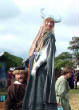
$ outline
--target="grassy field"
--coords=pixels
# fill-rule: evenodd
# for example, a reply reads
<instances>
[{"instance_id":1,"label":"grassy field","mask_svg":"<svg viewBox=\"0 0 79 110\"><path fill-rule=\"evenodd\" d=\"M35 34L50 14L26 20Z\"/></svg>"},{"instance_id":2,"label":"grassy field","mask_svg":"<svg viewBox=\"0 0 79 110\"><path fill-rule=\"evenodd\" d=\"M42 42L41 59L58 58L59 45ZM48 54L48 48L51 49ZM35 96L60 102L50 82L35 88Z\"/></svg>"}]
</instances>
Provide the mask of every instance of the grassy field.
<instances>
[{"instance_id":1,"label":"grassy field","mask_svg":"<svg viewBox=\"0 0 79 110\"><path fill-rule=\"evenodd\" d=\"M69 93L74 95L75 94L79 94L79 89L71 89Z\"/></svg>"},{"instance_id":2,"label":"grassy field","mask_svg":"<svg viewBox=\"0 0 79 110\"><path fill-rule=\"evenodd\" d=\"M79 87L78 89L74 89L70 90L69 95L69 100L72 110L79 110Z\"/></svg>"}]
</instances>

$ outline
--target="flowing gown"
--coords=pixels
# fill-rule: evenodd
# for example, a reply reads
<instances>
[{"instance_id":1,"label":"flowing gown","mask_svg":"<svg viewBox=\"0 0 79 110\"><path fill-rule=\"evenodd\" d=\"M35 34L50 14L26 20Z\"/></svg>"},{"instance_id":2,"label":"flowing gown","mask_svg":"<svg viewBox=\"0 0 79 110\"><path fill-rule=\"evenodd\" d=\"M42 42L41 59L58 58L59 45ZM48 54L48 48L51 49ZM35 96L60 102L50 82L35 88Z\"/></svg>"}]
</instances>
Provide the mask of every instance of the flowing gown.
<instances>
[{"instance_id":1,"label":"flowing gown","mask_svg":"<svg viewBox=\"0 0 79 110\"><path fill-rule=\"evenodd\" d=\"M43 42L43 46L41 50L39 50L38 54L33 55L31 58L30 74L28 84L27 82L27 87L25 93L22 109L23 110L57 110L56 98L55 89L55 83L54 66L54 59L56 47L55 46L55 38L53 33L51 32L50 32L44 37ZM34 74L33 70L34 68L36 72Z\"/></svg>"}]
</instances>

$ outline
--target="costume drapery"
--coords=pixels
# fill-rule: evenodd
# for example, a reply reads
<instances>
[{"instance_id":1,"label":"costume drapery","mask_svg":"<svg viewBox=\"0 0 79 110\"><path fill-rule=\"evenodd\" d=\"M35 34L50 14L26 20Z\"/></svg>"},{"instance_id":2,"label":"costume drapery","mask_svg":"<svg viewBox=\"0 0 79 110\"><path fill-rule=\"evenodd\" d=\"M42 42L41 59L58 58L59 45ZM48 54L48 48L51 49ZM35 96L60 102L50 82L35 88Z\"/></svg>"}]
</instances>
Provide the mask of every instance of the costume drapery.
<instances>
[{"instance_id":1,"label":"costume drapery","mask_svg":"<svg viewBox=\"0 0 79 110\"><path fill-rule=\"evenodd\" d=\"M25 94L24 101L23 105L22 110L57 110L56 100L55 89L55 85L54 68L54 63L55 49L56 51L55 44L55 38L53 33L52 32L48 32L50 33L47 33L43 40L43 45L42 47L38 52L34 53L34 55L30 58L32 59L30 69L31 70L30 73L29 79L26 90Z\"/></svg>"}]
</instances>

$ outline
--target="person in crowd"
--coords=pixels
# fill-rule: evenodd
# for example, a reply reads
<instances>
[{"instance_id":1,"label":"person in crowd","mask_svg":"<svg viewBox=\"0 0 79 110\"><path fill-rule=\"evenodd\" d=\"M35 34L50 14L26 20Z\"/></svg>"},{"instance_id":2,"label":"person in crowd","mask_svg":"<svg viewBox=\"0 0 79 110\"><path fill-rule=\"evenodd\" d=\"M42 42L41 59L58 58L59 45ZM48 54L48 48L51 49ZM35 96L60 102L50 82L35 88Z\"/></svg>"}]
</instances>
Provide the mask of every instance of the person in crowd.
<instances>
[{"instance_id":1,"label":"person in crowd","mask_svg":"<svg viewBox=\"0 0 79 110\"><path fill-rule=\"evenodd\" d=\"M79 71L77 71L76 73L75 71L74 78L74 88L77 89L77 83L79 80Z\"/></svg>"},{"instance_id":2,"label":"person in crowd","mask_svg":"<svg viewBox=\"0 0 79 110\"><path fill-rule=\"evenodd\" d=\"M17 69L19 68L15 69L13 72L13 75L15 75L15 82L14 80L13 84L10 85L8 89L8 93L6 102L6 106L7 110L22 110L22 106L24 94L25 93L26 83L27 83L26 80L27 70L22 70L22 68L20 69L21 68Z\"/></svg>"},{"instance_id":3,"label":"person in crowd","mask_svg":"<svg viewBox=\"0 0 79 110\"><path fill-rule=\"evenodd\" d=\"M70 88L70 89L74 89L74 75L73 73L72 77L69 78L68 81Z\"/></svg>"},{"instance_id":4,"label":"person in crowd","mask_svg":"<svg viewBox=\"0 0 79 110\"><path fill-rule=\"evenodd\" d=\"M12 81L13 78L14 80L14 76L12 72L14 71L9 70L8 73L8 87L11 85Z\"/></svg>"},{"instance_id":5,"label":"person in crowd","mask_svg":"<svg viewBox=\"0 0 79 110\"><path fill-rule=\"evenodd\" d=\"M56 22L54 18L51 16L49 16L45 18L44 19L42 26L41 26L39 31L33 42L31 47L29 51L29 79L25 93L22 109L23 110L57 110L56 98L55 91L55 84L54 67L54 60L56 48L55 45L55 40L56 42L54 32L54 26Z\"/></svg>"},{"instance_id":6,"label":"person in crowd","mask_svg":"<svg viewBox=\"0 0 79 110\"><path fill-rule=\"evenodd\" d=\"M57 80L55 84L56 98L58 105L61 105L63 108L63 110L71 110L70 104L69 103L69 99L68 95L70 95L68 93L70 89L69 84L67 80L71 77L72 77L73 72L73 68L71 67L64 67L61 73L61 75Z\"/></svg>"}]
</instances>

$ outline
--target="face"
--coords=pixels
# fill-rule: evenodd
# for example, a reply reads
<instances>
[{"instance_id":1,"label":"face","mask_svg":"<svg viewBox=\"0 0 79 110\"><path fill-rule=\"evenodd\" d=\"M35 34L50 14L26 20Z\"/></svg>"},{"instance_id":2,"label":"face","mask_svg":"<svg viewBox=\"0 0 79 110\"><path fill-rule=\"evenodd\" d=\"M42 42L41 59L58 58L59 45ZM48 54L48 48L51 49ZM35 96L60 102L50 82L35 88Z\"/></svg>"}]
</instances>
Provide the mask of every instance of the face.
<instances>
[{"instance_id":1,"label":"face","mask_svg":"<svg viewBox=\"0 0 79 110\"><path fill-rule=\"evenodd\" d=\"M15 78L18 82L23 83L25 78L25 74L21 73L23 74L17 74L16 73Z\"/></svg>"},{"instance_id":2,"label":"face","mask_svg":"<svg viewBox=\"0 0 79 110\"><path fill-rule=\"evenodd\" d=\"M68 78L70 78L71 77L73 72L72 71L67 74Z\"/></svg>"},{"instance_id":3,"label":"face","mask_svg":"<svg viewBox=\"0 0 79 110\"><path fill-rule=\"evenodd\" d=\"M46 30L50 30L54 27L54 23L52 19L49 18L45 20L45 26Z\"/></svg>"}]
</instances>

